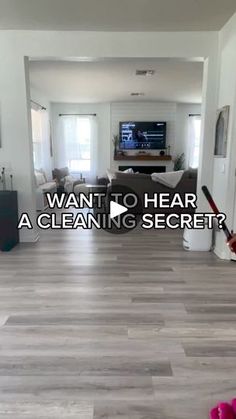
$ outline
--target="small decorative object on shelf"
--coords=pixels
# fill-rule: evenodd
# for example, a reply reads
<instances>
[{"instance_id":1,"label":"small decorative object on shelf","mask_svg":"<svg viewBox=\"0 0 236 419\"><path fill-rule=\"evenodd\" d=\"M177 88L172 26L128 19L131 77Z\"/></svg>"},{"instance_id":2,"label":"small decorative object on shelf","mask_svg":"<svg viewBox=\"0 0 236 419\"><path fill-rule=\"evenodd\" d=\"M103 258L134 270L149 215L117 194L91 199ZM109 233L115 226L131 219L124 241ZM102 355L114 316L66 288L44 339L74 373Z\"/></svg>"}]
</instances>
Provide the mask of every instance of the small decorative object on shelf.
<instances>
[{"instance_id":1,"label":"small decorative object on shelf","mask_svg":"<svg viewBox=\"0 0 236 419\"><path fill-rule=\"evenodd\" d=\"M3 167L2 170L1 174L2 180L3 189L5 192L6 188L6 182L5 171L5 167Z\"/></svg>"},{"instance_id":2,"label":"small decorative object on shelf","mask_svg":"<svg viewBox=\"0 0 236 419\"><path fill-rule=\"evenodd\" d=\"M117 135L113 135L113 139L112 140L114 148L114 159L116 156L118 151L119 143L119 136Z\"/></svg>"},{"instance_id":3,"label":"small decorative object on shelf","mask_svg":"<svg viewBox=\"0 0 236 419\"><path fill-rule=\"evenodd\" d=\"M151 154L147 151L145 150L141 150L137 152L136 155L139 156L137 155L147 156Z\"/></svg>"},{"instance_id":4,"label":"small decorative object on shelf","mask_svg":"<svg viewBox=\"0 0 236 419\"><path fill-rule=\"evenodd\" d=\"M11 191L13 191L13 176L11 173L10 177L11 189Z\"/></svg>"},{"instance_id":5,"label":"small decorative object on shelf","mask_svg":"<svg viewBox=\"0 0 236 419\"><path fill-rule=\"evenodd\" d=\"M159 156L165 156L165 151L163 150L161 150L159 154L161 155Z\"/></svg>"},{"instance_id":6,"label":"small decorative object on shelf","mask_svg":"<svg viewBox=\"0 0 236 419\"><path fill-rule=\"evenodd\" d=\"M122 150L117 150L116 153L115 157L123 157L127 154Z\"/></svg>"}]
</instances>

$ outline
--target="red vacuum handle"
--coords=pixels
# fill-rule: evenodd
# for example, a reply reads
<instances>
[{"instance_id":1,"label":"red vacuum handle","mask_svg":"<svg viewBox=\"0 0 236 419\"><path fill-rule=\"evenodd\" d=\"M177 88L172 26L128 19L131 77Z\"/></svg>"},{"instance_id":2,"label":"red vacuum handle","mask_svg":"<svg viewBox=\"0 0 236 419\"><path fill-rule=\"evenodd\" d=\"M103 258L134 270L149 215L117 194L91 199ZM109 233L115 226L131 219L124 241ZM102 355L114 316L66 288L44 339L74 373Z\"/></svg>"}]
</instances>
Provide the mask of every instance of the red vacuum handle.
<instances>
[{"instance_id":1,"label":"red vacuum handle","mask_svg":"<svg viewBox=\"0 0 236 419\"><path fill-rule=\"evenodd\" d=\"M202 190L207 200L213 211L217 216L220 212L217 207L207 187L208 186L204 186L203 185ZM228 228L225 222L222 222L222 228L226 236L227 240L228 243L232 238L233 237ZM236 255L236 242L235 242L233 243L232 244L230 248Z\"/></svg>"}]
</instances>

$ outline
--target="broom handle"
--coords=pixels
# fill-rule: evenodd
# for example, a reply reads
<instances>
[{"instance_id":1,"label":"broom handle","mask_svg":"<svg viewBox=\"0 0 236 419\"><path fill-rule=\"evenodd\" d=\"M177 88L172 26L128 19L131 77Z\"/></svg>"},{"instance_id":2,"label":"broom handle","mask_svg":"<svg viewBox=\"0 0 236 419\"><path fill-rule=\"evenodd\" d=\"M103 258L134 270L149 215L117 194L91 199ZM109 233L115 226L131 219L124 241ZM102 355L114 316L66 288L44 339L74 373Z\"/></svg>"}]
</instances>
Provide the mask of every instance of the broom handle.
<instances>
[{"instance_id":1,"label":"broom handle","mask_svg":"<svg viewBox=\"0 0 236 419\"><path fill-rule=\"evenodd\" d=\"M220 212L213 199L207 187L208 186L204 186L203 185L202 190L207 200L213 211L217 216ZM222 224L222 228L227 238L227 241L231 240L233 236L232 235L229 230L225 222L223 220ZM236 242L235 244L235 251L236 249Z\"/></svg>"}]
</instances>

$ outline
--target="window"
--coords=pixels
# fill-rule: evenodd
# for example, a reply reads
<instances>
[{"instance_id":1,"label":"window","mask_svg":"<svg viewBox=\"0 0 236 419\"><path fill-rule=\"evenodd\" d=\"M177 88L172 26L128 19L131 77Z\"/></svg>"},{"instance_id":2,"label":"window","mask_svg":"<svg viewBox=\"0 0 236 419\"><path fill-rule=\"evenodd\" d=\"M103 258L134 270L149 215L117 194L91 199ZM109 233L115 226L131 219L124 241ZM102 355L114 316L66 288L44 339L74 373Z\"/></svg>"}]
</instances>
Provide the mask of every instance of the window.
<instances>
[{"instance_id":1,"label":"window","mask_svg":"<svg viewBox=\"0 0 236 419\"><path fill-rule=\"evenodd\" d=\"M72 116L68 117L63 117L64 136L66 159L66 164L69 168L71 172L84 173L90 173L92 168L92 162L91 164L92 154L92 146L91 142L92 124L91 118L87 117Z\"/></svg>"},{"instance_id":2,"label":"window","mask_svg":"<svg viewBox=\"0 0 236 419\"><path fill-rule=\"evenodd\" d=\"M197 115L194 115L189 117L189 142L188 146L189 150L189 159L188 157L189 163L189 167L192 168L198 168L199 164L200 143L201 127L201 117Z\"/></svg>"}]
</instances>

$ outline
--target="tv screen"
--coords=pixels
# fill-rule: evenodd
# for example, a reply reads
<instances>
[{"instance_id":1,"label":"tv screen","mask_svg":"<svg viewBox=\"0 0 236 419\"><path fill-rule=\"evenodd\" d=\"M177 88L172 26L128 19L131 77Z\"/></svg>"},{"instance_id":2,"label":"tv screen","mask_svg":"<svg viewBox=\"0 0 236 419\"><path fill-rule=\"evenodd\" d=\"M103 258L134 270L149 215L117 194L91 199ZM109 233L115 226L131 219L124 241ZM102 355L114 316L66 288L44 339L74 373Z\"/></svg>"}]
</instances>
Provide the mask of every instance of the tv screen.
<instances>
[{"instance_id":1,"label":"tv screen","mask_svg":"<svg viewBox=\"0 0 236 419\"><path fill-rule=\"evenodd\" d=\"M158 150L166 148L166 122L120 122L120 149L123 150L141 149L148 150Z\"/></svg>"}]
</instances>

